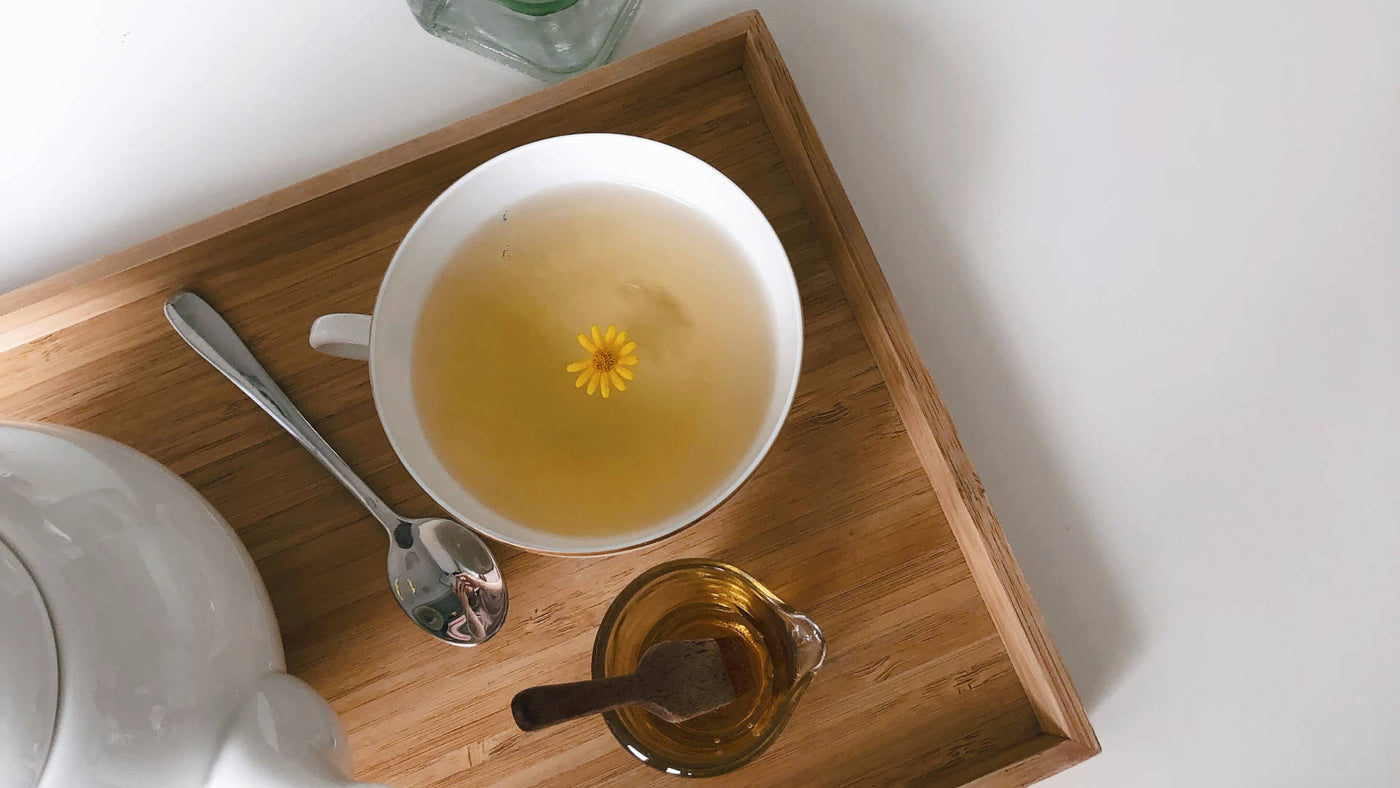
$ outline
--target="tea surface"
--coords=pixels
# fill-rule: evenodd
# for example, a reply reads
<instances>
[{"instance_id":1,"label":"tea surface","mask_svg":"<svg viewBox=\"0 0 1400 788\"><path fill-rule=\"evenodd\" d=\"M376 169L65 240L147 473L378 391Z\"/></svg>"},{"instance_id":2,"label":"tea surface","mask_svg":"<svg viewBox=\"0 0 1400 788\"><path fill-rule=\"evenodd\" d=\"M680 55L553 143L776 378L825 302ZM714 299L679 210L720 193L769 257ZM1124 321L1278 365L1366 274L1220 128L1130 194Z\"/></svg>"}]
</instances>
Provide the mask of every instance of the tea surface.
<instances>
[{"instance_id":1,"label":"tea surface","mask_svg":"<svg viewBox=\"0 0 1400 788\"><path fill-rule=\"evenodd\" d=\"M422 310L414 340L412 387L424 429L444 466L461 484L498 513L539 530L581 536L622 533L655 524L698 503L720 485L751 448L764 419L773 382L775 360L772 320L757 279L734 242L716 225L678 201L641 188L610 184L559 190L516 204L471 235L441 275Z\"/></svg>"}]
</instances>

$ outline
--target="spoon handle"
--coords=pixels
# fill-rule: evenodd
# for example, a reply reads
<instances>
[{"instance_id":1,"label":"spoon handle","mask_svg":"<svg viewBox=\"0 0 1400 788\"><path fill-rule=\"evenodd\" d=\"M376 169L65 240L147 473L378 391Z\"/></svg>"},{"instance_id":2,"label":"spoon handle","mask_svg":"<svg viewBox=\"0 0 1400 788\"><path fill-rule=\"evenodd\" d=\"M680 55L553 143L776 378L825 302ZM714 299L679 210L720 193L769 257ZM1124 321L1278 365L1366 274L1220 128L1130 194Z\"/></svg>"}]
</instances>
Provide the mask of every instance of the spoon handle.
<instances>
[{"instance_id":1,"label":"spoon handle","mask_svg":"<svg viewBox=\"0 0 1400 788\"><path fill-rule=\"evenodd\" d=\"M250 350L218 312L199 296L189 292L177 292L168 299L164 308L165 315L180 336L202 357L223 374L298 441L305 448L364 505L392 536L401 520L378 495L374 493L312 426L256 359Z\"/></svg>"},{"instance_id":2,"label":"spoon handle","mask_svg":"<svg viewBox=\"0 0 1400 788\"><path fill-rule=\"evenodd\" d=\"M561 684L531 687L518 693L513 699L511 705L512 714L518 727L524 731L533 731L569 720L646 700L647 685L634 674L625 676Z\"/></svg>"}]
</instances>

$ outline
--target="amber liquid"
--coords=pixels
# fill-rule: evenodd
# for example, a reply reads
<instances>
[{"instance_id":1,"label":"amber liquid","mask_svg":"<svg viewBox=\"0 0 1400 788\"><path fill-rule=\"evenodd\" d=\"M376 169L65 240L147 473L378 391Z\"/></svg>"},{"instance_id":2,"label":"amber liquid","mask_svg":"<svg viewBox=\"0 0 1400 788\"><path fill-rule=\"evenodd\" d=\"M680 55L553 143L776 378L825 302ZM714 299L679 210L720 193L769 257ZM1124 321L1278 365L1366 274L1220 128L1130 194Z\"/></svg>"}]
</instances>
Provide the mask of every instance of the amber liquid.
<instances>
[{"instance_id":1,"label":"amber liquid","mask_svg":"<svg viewBox=\"0 0 1400 788\"><path fill-rule=\"evenodd\" d=\"M798 675L786 624L768 600L734 575L703 567L676 571L633 600L617 623L609 643L606 675L629 674L647 648L661 641L727 637L738 637L745 645L744 689L733 702L710 713L679 723L669 723L637 707L625 707L616 712L624 727L651 756L684 773L698 772L745 757L764 744L790 703Z\"/></svg>"},{"instance_id":2,"label":"amber liquid","mask_svg":"<svg viewBox=\"0 0 1400 788\"><path fill-rule=\"evenodd\" d=\"M470 236L441 275L423 308L415 336L412 383L421 422L437 457L461 484L498 513L538 530L577 536L617 534L657 524L703 502L734 473L755 442L766 415L776 367L772 319L757 280L736 244L719 228L680 202L634 186L600 185L557 191L513 206ZM634 379L606 398L577 387L566 366L590 356L575 338L595 326L623 329L636 344Z\"/></svg>"}]
</instances>

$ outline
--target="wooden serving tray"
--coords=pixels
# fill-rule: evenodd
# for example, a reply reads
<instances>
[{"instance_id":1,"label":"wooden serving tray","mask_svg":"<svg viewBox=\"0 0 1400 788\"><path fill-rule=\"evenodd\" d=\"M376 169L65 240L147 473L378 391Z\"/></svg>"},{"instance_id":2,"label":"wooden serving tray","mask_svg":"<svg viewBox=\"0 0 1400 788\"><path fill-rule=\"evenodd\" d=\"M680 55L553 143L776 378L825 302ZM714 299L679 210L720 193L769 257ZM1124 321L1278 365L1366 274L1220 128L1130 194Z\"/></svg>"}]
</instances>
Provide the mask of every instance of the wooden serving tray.
<instances>
[{"instance_id":1,"label":"wooden serving tray","mask_svg":"<svg viewBox=\"0 0 1400 788\"><path fill-rule=\"evenodd\" d=\"M288 668L328 698L347 728L359 777L404 786L675 783L618 747L598 717L531 734L517 732L507 706L512 695L529 683L586 679L594 631L606 607L629 579L658 562L681 556L709 556L744 567L821 625L829 641L829 657L777 744L752 764L714 783L744 785L916 784L1006 786L1028 784L1096 754L1098 743L945 408L910 338L885 280L761 17L752 11L28 288L0 296L0 417L72 425L126 442L174 469L201 491L237 530L265 579L285 640ZM543 137L589 130L654 137L715 164L752 196L776 228L794 265L805 310L806 346L798 395L780 438L749 484L707 519L670 540L629 554L589 559L550 558L497 547L512 596L509 620L499 637L477 649L452 649L424 636L405 618L387 590L383 531L299 446L178 338L163 318L161 304L174 289L193 288L221 310L314 423L397 509L417 515L436 511L395 458L376 418L365 365L318 356L306 343L310 322L328 311L370 311L379 281L405 231L429 202L458 177L497 153Z\"/></svg>"}]
</instances>

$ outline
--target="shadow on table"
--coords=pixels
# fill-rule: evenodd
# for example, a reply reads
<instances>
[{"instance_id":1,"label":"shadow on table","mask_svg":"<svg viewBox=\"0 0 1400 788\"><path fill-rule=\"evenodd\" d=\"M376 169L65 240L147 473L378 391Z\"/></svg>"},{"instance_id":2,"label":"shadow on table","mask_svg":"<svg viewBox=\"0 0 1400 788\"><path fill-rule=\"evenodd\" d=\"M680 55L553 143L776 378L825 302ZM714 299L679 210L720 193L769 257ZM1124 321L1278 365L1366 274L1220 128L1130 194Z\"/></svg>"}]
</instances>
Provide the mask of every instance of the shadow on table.
<instances>
[{"instance_id":1,"label":"shadow on table","mask_svg":"<svg viewBox=\"0 0 1400 788\"><path fill-rule=\"evenodd\" d=\"M1061 463L1035 415L1035 403L1002 340L1005 331L989 311L948 223L963 195L987 173L994 160L998 115L993 111L996 98L978 87L965 50L957 63L947 54L952 46L966 47L953 29L931 40L927 23L922 30L882 13L879 5L862 4L859 9L831 3L816 14L777 4L763 9L779 43L795 50L788 59L832 153L875 144L880 150L871 156L835 156L865 227L890 278L912 332L953 414L1032 590L1086 706L1096 708L1132 663L1143 640L1124 597L1124 580L1109 568L1074 491L1059 469ZM879 193L883 210L876 215L860 211L859 193ZM946 189L919 177L927 171L937 171ZM837 113L845 117L842 135L830 126ZM947 119L933 126L919 121L928 117ZM911 51L921 53L918 63L909 61ZM916 166L934 157L931 167Z\"/></svg>"}]
</instances>

